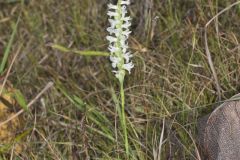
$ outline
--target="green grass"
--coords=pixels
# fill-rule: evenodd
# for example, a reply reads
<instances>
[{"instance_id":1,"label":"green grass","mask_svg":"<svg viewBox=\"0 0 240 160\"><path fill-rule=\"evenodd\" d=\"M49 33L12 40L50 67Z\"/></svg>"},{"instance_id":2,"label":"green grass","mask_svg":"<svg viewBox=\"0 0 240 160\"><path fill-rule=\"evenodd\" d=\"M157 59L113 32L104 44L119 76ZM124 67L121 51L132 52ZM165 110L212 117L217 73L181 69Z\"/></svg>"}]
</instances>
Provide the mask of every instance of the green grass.
<instances>
[{"instance_id":1,"label":"green grass","mask_svg":"<svg viewBox=\"0 0 240 160\"><path fill-rule=\"evenodd\" d=\"M107 51L106 30L108 24L106 14L107 10L106 1L92 0L71 1L63 0L45 0L41 1L30 1L22 6L19 2L9 3L0 3L0 55L2 45L6 48L12 33L11 24L16 23L20 13L21 16L15 38L11 46L10 57L22 47L8 80L18 89L22 92L28 102L32 100L50 80L56 84L45 95L23 115L26 122L22 132L32 129L23 141L26 148L21 155L14 155L13 159L67 159L71 160L91 158L89 159L125 159L124 146L124 137L118 115L120 93L118 83L113 74L109 60L105 55ZM155 0L151 1L141 0L131 5L130 12L133 19L132 33L128 44L134 55L135 68L131 75L126 75L125 86L125 107L130 150L130 159L151 160L157 157L163 159L193 159L197 157L196 150L197 136L196 123L198 118L211 112L217 105L218 96L214 79L206 57L204 41L204 25L216 14L235 1L229 0L197 1L193 0L177 1L169 0L163 1ZM209 47L220 86L222 101L239 92L240 63L239 44L240 29L239 16L240 6L236 6L219 16L207 29ZM103 56L84 56L89 53L94 55L103 54ZM4 154L5 159L9 158L10 154ZM58 47L50 47L56 43Z\"/></svg>"}]
</instances>

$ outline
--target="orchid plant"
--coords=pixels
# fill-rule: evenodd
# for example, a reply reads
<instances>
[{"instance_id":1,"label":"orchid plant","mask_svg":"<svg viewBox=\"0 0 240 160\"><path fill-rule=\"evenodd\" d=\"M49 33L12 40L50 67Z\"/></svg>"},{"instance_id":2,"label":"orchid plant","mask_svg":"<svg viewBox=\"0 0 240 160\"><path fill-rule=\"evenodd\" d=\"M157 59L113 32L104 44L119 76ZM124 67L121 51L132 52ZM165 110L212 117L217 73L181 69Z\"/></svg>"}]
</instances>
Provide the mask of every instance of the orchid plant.
<instances>
[{"instance_id":1,"label":"orchid plant","mask_svg":"<svg viewBox=\"0 0 240 160\"><path fill-rule=\"evenodd\" d=\"M132 62L130 59L132 56L130 52L128 50L128 45L127 41L129 36L131 32L129 28L131 25L130 20L131 22L131 18L127 15L127 7L130 3L130 0L118 0L117 4L115 5L110 3L108 6L109 9L108 12L110 27L107 28L109 35L106 37L109 42L109 46L108 48L110 52L110 60L112 64L113 70L117 79L118 79L120 84L121 102L121 112L119 116L120 116L121 122L120 120L123 130L124 134L125 148L126 154L129 155L128 135L126 123L125 110L125 102L124 89L123 85L124 83L124 79L127 70L128 71L130 75L131 71L131 70L134 66Z\"/></svg>"}]
</instances>

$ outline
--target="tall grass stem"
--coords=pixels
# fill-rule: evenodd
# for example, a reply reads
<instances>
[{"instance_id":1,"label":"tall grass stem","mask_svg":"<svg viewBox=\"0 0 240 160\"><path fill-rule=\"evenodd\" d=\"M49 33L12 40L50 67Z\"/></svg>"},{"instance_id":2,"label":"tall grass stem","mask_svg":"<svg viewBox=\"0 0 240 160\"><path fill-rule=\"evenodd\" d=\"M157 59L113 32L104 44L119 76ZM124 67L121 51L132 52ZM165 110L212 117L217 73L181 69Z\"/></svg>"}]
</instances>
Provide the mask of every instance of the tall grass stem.
<instances>
[{"instance_id":1,"label":"tall grass stem","mask_svg":"<svg viewBox=\"0 0 240 160\"><path fill-rule=\"evenodd\" d=\"M121 112L122 116L121 114L122 119L121 117L122 124L121 122L122 126L122 127L124 134L124 139L125 149L127 157L129 156L129 148L128 137L127 126L126 122L125 107L125 96L124 89L124 85L122 81L120 81L120 87L121 103L121 110L122 108Z\"/></svg>"}]
</instances>

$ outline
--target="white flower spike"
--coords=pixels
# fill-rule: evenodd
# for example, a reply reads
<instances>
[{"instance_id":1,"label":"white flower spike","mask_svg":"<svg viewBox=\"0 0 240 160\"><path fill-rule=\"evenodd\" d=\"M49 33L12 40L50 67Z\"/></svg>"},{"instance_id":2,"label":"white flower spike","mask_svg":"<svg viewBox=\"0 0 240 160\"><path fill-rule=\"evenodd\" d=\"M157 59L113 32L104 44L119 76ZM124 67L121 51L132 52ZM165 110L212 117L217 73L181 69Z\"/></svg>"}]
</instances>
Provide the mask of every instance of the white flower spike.
<instances>
[{"instance_id":1,"label":"white flower spike","mask_svg":"<svg viewBox=\"0 0 240 160\"><path fill-rule=\"evenodd\" d=\"M128 45L127 40L131 31L130 32L129 28L131 25L130 20L131 22L131 18L128 16L126 16L128 12L127 11L126 6L130 4L130 0L118 0L118 1L117 5L111 4L108 5L109 10L107 14L109 18L110 27L107 28L108 33L109 31L109 36L106 37L109 42L110 43L108 48L111 54L110 56L110 60L112 63L112 67L114 68L113 72L114 72L116 77L122 82L123 82L125 74L125 70L129 72L130 75L131 71L131 70L134 66L134 65L130 59L133 56L126 50L128 49Z\"/></svg>"}]
</instances>

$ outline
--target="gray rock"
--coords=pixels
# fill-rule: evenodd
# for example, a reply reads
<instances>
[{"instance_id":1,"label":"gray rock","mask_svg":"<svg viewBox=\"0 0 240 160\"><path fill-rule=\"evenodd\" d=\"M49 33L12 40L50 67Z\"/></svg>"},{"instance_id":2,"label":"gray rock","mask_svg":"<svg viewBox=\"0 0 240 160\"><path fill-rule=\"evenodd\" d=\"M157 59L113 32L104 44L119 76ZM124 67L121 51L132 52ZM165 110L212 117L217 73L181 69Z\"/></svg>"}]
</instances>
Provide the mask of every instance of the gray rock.
<instances>
[{"instance_id":1,"label":"gray rock","mask_svg":"<svg viewBox=\"0 0 240 160\"><path fill-rule=\"evenodd\" d=\"M197 127L198 127L199 136L199 143L207 159L212 160L240 160L240 94L237 94L229 100L225 102L217 108L209 115L203 117L199 119Z\"/></svg>"}]
</instances>

